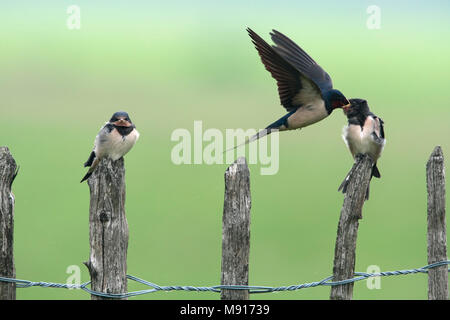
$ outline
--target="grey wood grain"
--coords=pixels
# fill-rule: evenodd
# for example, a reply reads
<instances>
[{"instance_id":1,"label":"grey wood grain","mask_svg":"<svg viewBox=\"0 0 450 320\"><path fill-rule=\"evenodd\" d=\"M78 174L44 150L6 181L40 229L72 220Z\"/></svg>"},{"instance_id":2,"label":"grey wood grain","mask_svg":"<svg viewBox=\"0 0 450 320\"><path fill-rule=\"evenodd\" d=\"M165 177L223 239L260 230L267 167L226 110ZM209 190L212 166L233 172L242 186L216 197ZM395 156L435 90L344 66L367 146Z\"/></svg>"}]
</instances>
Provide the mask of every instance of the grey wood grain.
<instances>
[{"instance_id":1,"label":"grey wood grain","mask_svg":"<svg viewBox=\"0 0 450 320\"><path fill-rule=\"evenodd\" d=\"M0 147L0 276L11 278L15 278L15 270L13 250L14 218L14 210L15 200L11 190L11 187L17 173L17 166L15 161L7 147ZM0 282L0 300L16 300L16 287L15 283Z\"/></svg>"},{"instance_id":2,"label":"grey wood grain","mask_svg":"<svg viewBox=\"0 0 450 320\"><path fill-rule=\"evenodd\" d=\"M222 268L221 285L248 285L249 267L250 235L250 211L251 207L250 184L250 173L246 161L244 157L240 157L225 171L225 195L223 215L222 256ZM221 293L221 300L248 300L249 296L248 290L230 290L224 289Z\"/></svg>"},{"instance_id":3,"label":"grey wood grain","mask_svg":"<svg viewBox=\"0 0 450 320\"><path fill-rule=\"evenodd\" d=\"M356 256L356 247L357 235L359 224L359 219L362 219L362 209L365 199L366 192L370 181L372 168L374 164L373 160L367 155L357 155L348 186L341 211L336 240L333 273L333 281L349 279L354 276ZM352 299L353 293L353 283L331 287L330 299L335 300L348 300Z\"/></svg>"},{"instance_id":4,"label":"grey wood grain","mask_svg":"<svg viewBox=\"0 0 450 320\"><path fill-rule=\"evenodd\" d=\"M428 198L427 219L428 230L427 235L428 264L440 261L447 260L447 252L445 195L445 170L443 153L441 149L438 145L432 153L426 165L427 187ZM444 300L448 299L448 266L444 265L439 267L433 268L428 271L428 298L431 300Z\"/></svg>"},{"instance_id":5,"label":"grey wood grain","mask_svg":"<svg viewBox=\"0 0 450 320\"><path fill-rule=\"evenodd\" d=\"M97 291L108 293L127 293L127 253L129 234L128 224L125 214L125 177L124 160L121 158L116 161L109 159L102 159L98 166L91 176L88 180L88 184L90 189L90 213L89 217L90 227L90 256L89 261L85 263L89 270L91 279L91 289ZM109 299L91 295L91 299L96 300Z\"/></svg>"}]
</instances>

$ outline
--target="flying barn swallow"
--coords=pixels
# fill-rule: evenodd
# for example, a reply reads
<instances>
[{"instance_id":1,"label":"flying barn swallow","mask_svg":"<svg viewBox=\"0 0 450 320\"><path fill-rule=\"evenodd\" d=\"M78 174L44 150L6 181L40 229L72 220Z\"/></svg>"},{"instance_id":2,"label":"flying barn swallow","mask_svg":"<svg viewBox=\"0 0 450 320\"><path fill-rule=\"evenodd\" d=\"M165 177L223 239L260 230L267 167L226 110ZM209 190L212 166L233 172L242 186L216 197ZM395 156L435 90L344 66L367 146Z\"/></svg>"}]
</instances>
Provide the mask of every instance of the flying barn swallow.
<instances>
[{"instance_id":1,"label":"flying barn swallow","mask_svg":"<svg viewBox=\"0 0 450 320\"><path fill-rule=\"evenodd\" d=\"M90 177L102 158L108 157L115 161L119 159L127 153L134 145L139 137L139 133L126 112L121 111L113 114L111 118L101 129L97 135L94 143L94 147L87 161L85 162L84 167L91 167L81 181L82 182L86 180Z\"/></svg>"},{"instance_id":2,"label":"flying barn swallow","mask_svg":"<svg viewBox=\"0 0 450 320\"><path fill-rule=\"evenodd\" d=\"M382 119L373 114L370 110L366 100L360 99L350 99L350 104L343 107L344 112L348 119L348 125L344 127L343 134L343 138L355 160L358 154L368 154L374 162L374 165L372 169L371 178L373 177L380 178L381 176L376 164L382 153L385 143L384 123ZM346 193L349 180L353 170L351 170L343 181L338 190ZM369 197L369 185L366 192L366 201Z\"/></svg>"},{"instance_id":3,"label":"flying barn swallow","mask_svg":"<svg viewBox=\"0 0 450 320\"><path fill-rule=\"evenodd\" d=\"M275 129L280 131L300 129L315 123L329 116L335 108L341 108L349 103L345 96L339 90L333 89L332 81L330 77L311 57L289 38L274 29L270 36L276 45L270 45L252 30L247 28L249 35L259 54L263 64L277 82L279 96L281 104L288 113L249 139L246 143L251 142L271 133Z\"/></svg>"}]
</instances>

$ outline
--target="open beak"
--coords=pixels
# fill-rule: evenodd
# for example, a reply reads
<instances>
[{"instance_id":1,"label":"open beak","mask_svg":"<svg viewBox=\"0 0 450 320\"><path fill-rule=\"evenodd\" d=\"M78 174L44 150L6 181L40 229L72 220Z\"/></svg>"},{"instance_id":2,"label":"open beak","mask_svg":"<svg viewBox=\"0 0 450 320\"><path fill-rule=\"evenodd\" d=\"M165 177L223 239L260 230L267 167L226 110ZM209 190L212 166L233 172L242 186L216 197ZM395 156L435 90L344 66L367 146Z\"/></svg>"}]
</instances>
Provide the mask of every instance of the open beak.
<instances>
[{"instance_id":1,"label":"open beak","mask_svg":"<svg viewBox=\"0 0 450 320\"><path fill-rule=\"evenodd\" d=\"M347 112L351 105L351 103L349 103L343 106L342 107L342 108L344 112L344 113L348 113Z\"/></svg>"}]
</instances>

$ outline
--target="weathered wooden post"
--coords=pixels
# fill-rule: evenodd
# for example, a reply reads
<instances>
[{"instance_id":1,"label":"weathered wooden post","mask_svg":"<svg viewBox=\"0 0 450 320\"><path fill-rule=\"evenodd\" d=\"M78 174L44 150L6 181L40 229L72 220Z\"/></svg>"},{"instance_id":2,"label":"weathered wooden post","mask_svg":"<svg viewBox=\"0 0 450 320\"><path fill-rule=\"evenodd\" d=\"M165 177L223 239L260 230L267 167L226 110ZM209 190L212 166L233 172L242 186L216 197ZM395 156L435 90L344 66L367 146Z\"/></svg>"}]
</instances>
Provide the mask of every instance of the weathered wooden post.
<instances>
[{"instance_id":1,"label":"weathered wooden post","mask_svg":"<svg viewBox=\"0 0 450 320\"><path fill-rule=\"evenodd\" d=\"M251 207L250 184L250 175L248 166L244 157L240 157L225 171L225 195L223 215L222 256L222 270L221 285L248 285L249 258L250 242L250 211ZM248 290L240 290L222 289L221 296L221 300L248 300L249 296Z\"/></svg>"},{"instance_id":2,"label":"weathered wooden post","mask_svg":"<svg viewBox=\"0 0 450 320\"><path fill-rule=\"evenodd\" d=\"M430 264L441 261L447 260L446 222L445 207L445 170L443 153L441 149L438 145L432 153L427 163L426 168L427 181L428 203L427 217L428 227L427 237L428 245L428 263ZM428 300L444 300L448 299L448 265L438 267L428 270Z\"/></svg>"},{"instance_id":3,"label":"weathered wooden post","mask_svg":"<svg viewBox=\"0 0 450 320\"><path fill-rule=\"evenodd\" d=\"M373 160L367 155L358 155L352 170L348 187L346 192L338 226L333 270L333 281L343 280L353 278L354 274L356 257L356 249L357 233L359 225L359 219L362 219L362 209L365 199L366 191L370 182L372 168L374 164ZM334 286L331 287L330 299L335 300L348 300L352 299L353 291L353 283Z\"/></svg>"},{"instance_id":4,"label":"weathered wooden post","mask_svg":"<svg viewBox=\"0 0 450 320\"><path fill-rule=\"evenodd\" d=\"M127 293L127 262L126 264L129 233L127 220L125 214L125 177L124 160L122 158L116 161L109 159L103 159L87 182L90 188L90 260L84 264L88 267L90 273L92 290L107 293ZM91 295L91 300L109 299L98 296Z\"/></svg>"},{"instance_id":5,"label":"weathered wooden post","mask_svg":"<svg viewBox=\"0 0 450 320\"><path fill-rule=\"evenodd\" d=\"M15 271L13 251L14 208L15 200L11 190L12 185L17 173L17 166L15 161L7 147L0 147L0 276L10 278L15 278ZM0 300L16 300L16 283L0 282Z\"/></svg>"}]
</instances>

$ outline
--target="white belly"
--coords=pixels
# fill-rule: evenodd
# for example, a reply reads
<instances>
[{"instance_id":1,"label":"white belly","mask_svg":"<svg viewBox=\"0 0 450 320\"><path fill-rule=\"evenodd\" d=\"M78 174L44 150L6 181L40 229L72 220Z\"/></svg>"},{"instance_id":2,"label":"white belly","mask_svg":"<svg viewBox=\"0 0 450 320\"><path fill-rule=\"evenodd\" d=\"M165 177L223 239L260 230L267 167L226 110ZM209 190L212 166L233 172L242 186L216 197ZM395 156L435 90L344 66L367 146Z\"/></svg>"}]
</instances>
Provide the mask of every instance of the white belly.
<instances>
[{"instance_id":1,"label":"white belly","mask_svg":"<svg viewBox=\"0 0 450 320\"><path fill-rule=\"evenodd\" d=\"M126 136L122 136L117 130L113 130L109 135L107 140L100 145L97 145L97 149L96 152L97 156L101 158L106 156L110 158L115 161L122 157L129 152L136 142L139 137L139 134L135 128L130 134Z\"/></svg>"},{"instance_id":2,"label":"white belly","mask_svg":"<svg viewBox=\"0 0 450 320\"><path fill-rule=\"evenodd\" d=\"M351 125L344 127L343 138L349 148L354 158L358 153L364 154L368 154L376 162L380 156L384 146L384 139L382 143L376 141L372 135L373 129L369 126L365 125L363 131L359 125Z\"/></svg>"},{"instance_id":3,"label":"white belly","mask_svg":"<svg viewBox=\"0 0 450 320\"><path fill-rule=\"evenodd\" d=\"M312 103L301 107L293 114L288 118L288 123L289 129L296 129L305 127L317 122L327 117L328 113L325 107L324 100L318 99Z\"/></svg>"}]
</instances>

